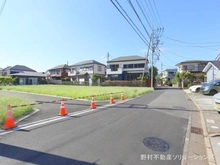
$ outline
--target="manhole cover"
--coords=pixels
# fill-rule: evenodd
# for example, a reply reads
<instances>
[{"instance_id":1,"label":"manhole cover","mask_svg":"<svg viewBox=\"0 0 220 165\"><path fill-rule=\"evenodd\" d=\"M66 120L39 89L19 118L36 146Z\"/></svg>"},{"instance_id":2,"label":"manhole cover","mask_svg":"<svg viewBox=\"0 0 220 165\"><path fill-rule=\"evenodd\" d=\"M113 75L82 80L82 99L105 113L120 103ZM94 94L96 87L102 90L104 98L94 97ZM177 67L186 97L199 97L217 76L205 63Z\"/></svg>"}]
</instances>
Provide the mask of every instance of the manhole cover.
<instances>
[{"instance_id":1,"label":"manhole cover","mask_svg":"<svg viewBox=\"0 0 220 165\"><path fill-rule=\"evenodd\" d=\"M168 150L170 146L169 145L168 143L163 140L159 138L153 137L147 137L149 138L145 138L143 141L144 145L150 149L154 150L155 151L159 151L164 152Z\"/></svg>"}]
</instances>

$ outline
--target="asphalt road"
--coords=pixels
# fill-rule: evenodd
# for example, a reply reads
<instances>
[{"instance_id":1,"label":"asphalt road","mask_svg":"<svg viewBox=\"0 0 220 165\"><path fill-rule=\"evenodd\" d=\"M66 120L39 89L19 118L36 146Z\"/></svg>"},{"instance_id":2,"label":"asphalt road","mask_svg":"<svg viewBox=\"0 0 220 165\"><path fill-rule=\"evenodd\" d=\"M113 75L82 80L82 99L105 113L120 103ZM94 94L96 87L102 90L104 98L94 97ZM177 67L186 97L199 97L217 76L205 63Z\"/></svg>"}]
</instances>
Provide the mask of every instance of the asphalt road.
<instances>
[{"instance_id":1,"label":"asphalt road","mask_svg":"<svg viewBox=\"0 0 220 165\"><path fill-rule=\"evenodd\" d=\"M58 116L61 103L62 102L57 102L53 103L41 104L33 107L38 109L41 110L34 115L18 123L20 124L24 124L37 121L40 120L46 119L48 118ZM61 97L57 97L40 95L33 94L27 93L16 92L10 91L0 90L0 93L9 95L22 97L31 101L31 103L38 102L52 101L56 100L60 100L62 99ZM69 101L65 101L65 106L67 113L70 113L90 108L90 101L82 100L67 100ZM97 102L96 100L96 106L99 107L109 102L107 101L103 101ZM12 107L15 104L11 103L10 103Z\"/></svg>"},{"instance_id":2,"label":"asphalt road","mask_svg":"<svg viewBox=\"0 0 220 165\"><path fill-rule=\"evenodd\" d=\"M51 164L56 165L66 164L83 165L173 165L181 165L181 158L183 151L185 137L189 114L190 110L182 90L174 89L163 89L149 93L125 103L95 111L92 113L81 115L64 120L55 122L48 124L31 127L0 136L0 165L17 164L43 164L47 165ZM161 145L155 141L146 144L154 144L149 148L144 145L143 140L149 137L159 138L165 142ZM155 149L168 149L165 151L155 151ZM166 144L170 144L168 148Z\"/></svg>"}]
</instances>

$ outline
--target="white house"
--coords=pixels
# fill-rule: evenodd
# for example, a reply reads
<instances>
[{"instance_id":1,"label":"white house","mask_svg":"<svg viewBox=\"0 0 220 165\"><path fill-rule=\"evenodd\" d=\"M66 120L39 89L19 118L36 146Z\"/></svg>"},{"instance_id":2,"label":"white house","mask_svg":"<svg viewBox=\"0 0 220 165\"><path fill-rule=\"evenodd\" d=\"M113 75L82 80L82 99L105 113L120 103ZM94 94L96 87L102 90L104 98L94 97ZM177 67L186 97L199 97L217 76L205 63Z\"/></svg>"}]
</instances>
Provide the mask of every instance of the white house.
<instances>
[{"instance_id":1,"label":"white house","mask_svg":"<svg viewBox=\"0 0 220 165\"><path fill-rule=\"evenodd\" d=\"M108 65L107 66L107 71L106 69L107 77L111 80L133 80L135 79L144 73L148 73L148 60L144 57L139 56L135 55L136 56L123 56L107 61Z\"/></svg>"},{"instance_id":2,"label":"white house","mask_svg":"<svg viewBox=\"0 0 220 165\"><path fill-rule=\"evenodd\" d=\"M163 85L167 79L168 81L172 80L175 75L177 71L177 69L166 69L161 72L162 73L162 77L161 77L162 79Z\"/></svg>"}]
</instances>

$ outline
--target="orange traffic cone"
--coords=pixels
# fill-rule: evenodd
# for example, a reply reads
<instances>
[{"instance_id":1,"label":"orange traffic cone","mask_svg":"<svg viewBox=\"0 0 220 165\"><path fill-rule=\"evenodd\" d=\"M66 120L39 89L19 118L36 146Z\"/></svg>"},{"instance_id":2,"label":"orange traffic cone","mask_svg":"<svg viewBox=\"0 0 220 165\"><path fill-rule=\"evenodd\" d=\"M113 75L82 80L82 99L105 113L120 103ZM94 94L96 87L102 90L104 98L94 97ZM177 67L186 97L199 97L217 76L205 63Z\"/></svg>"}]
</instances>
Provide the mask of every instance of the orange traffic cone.
<instances>
[{"instance_id":1,"label":"orange traffic cone","mask_svg":"<svg viewBox=\"0 0 220 165\"><path fill-rule=\"evenodd\" d=\"M15 127L16 126L14 122L14 119L12 113L11 107L9 104L7 107L7 111L4 125L3 129L10 129Z\"/></svg>"},{"instance_id":2,"label":"orange traffic cone","mask_svg":"<svg viewBox=\"0 0 220 165\"><path fill-rule=\"evenodd\" d=\"M122 100L126 99L124 97L123 91L121 94L121 100Z\"/></svg>"},{"instance_id":3,"label":"orange traffic cone","mask_svg":"<svg viewBox=\"0 0 220 165\"><path fill-rule=\"evenodd\" d=\"M64 116L68 113L66 113L66 109L64 103L64 99L62 97L61 105L60 109L59 116Z\"/></svg>"},{"instance_id":4,"label":"orange traffic cone","mask_svg":"<svg viewBox=\"0 0 220 165\"><path fill-rule=\"evenodd\" d=\"M110 104L114 104L115 103L114 98L112 93L111 92L110 100Z\"/></svg>"},{"instance_id":5,"label":"orange traffic cone","mask_svg":"<svg viewBox=\"0 0 220 165\"><path fill-rule=\"evenodd\" d=\"M96 107L96 105L94 99L94 95L92 95L92 99L90 108L93 109L97 108Z\"/></svg>"}]
</instances>

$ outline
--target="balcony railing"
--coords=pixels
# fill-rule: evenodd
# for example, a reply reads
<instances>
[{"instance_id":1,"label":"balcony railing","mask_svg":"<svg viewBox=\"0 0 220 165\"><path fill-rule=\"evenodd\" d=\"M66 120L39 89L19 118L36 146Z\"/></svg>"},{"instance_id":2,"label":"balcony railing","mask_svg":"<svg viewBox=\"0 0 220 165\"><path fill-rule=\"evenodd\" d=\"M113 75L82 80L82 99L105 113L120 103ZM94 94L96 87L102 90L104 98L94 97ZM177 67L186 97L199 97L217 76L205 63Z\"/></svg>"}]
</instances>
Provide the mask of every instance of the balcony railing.
<instances>
[{"instance_id":1,"label":"balcony railing","mask_svg":"<svg viewBox=\"0 0 220 165\"><path fill-rule=\"evenodd\" d=\"M69 71L68 74L68 76L74 76L78 73L75 71Z\"/></svg>"},{"instance_id":2,"label":"balcony railing","mask_svg":"<svg viewBox=\"0 0 220 165\"><path fill-rule=\"evenodd\" d=\"M115 71L110 70L112 69L107 69L106 72L108 74L122 74L123 70L123 68L119 68Z\"/></svg>"}]
</instances>

